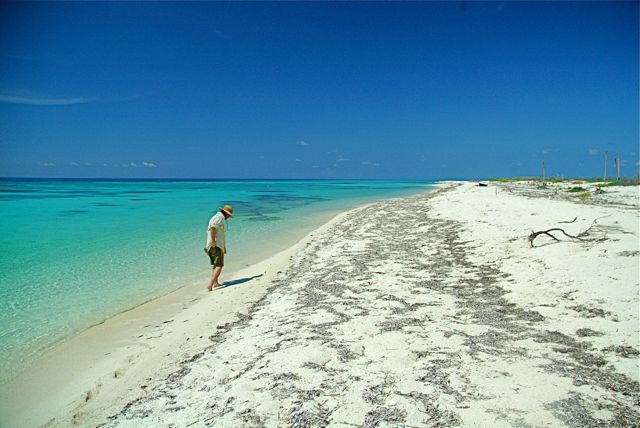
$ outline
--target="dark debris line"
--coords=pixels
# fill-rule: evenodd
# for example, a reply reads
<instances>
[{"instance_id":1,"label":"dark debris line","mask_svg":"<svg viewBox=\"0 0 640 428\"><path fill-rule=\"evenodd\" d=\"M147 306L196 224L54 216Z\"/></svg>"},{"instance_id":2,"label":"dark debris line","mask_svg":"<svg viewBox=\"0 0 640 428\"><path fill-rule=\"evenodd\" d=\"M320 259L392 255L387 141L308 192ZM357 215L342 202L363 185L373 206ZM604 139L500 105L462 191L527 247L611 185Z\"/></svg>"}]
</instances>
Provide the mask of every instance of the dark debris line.
<instances>
[{"instance_id":1,"label":"dark debris line","mask_svg":"<svg viewBox=\"0 0 640 428\"><path fill-rule=\"evenodd\" d=\"M131 403L109 419L107 426L154 426L158 425L319 427L346 424L345 415L362 427L419 425L433 427L461 425L461 410L492 395L471 384L462 355L478 362L484 358L532 358L530 351L515 344L529 338L549 351L543 370L572 379L574 385L595 385L608 397L599 403L575 391L562 400L544 405L557 419L551 425L582 426L638 426L638 382L613 371L600 352L581 338L599 334L586 328L574 338L540 327L545 318L539 313L518 307L504 298L507 293L498 283L508 280L496 265L471 263L468 250L472 244L460 238L460 224L433 216L426 200L435 194L404 198L402 204L386 200L349 213L342 222L333 226L293 259L292 267L277 279L267 295L237 321L219 328L208 348L183 363L181 368L152 388L148 396ZM387 360L366 346L368 339L392 333L400 336L405 349L387 348ZM516 427L525 425L519 412L495 409L495 417ZM434 347L435 332L461 340L462 345L438 349ZM296 350L323 349L325 360L308 361ZM485 327L484 333L472 335L455 328L462 322ZM282 369L276 364L292 355L300 358L300 364ZM602 420L593 414L602 407L611 412L612 419ZM278 410L264 411L260 404L275 399ZM407 360L395 366L388 359L402 354ZM434 317L433 307L444 307L446 317ZM275 313L274 309L285 300L290 310ZM319 270L317 264L330 259L331 269ZM613 352L633 355L633 349L609 349ZM436 255L425 256L422 248L437 249ZM385 270L390 265L402 267L398 274ZM452 272L465 273L456 280L450 280ZM229 366L229 373L215 371L222 365ZM223 356L235 351L233 360Z\"/></svg>"}]
</instances>

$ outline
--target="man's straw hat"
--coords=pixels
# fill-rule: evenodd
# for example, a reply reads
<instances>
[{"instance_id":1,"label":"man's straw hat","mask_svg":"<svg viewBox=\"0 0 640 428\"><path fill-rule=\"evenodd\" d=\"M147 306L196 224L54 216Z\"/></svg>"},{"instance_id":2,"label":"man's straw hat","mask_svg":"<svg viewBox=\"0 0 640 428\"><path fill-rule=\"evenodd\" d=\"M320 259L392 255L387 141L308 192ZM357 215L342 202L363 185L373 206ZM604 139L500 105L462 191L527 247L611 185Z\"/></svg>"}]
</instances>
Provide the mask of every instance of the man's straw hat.
<instances>
[{"instance_id":1,"label":"man's straw hat","mask_svg":"<svg viewBox=\"0 0 640 428\"><path fill-rule=\"evenodd\" d=\"M233 207L230 205L226 205L220 209L223 211L228 215L231 217L233 217Z\"/></svg>"}]
</instances>

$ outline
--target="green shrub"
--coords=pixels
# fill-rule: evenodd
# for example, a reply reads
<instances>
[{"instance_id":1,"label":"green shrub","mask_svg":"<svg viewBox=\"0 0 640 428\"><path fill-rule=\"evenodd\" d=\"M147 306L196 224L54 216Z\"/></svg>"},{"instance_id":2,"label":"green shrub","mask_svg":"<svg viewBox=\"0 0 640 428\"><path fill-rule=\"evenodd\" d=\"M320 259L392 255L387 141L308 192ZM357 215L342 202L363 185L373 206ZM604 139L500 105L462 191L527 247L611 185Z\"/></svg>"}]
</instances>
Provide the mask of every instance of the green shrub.
<instances>
[{"instance_id":1,"label":"green shrub","mask_svg":"<svg viewBox=\"0 0 640 428\"><path fill-rule=\"evenodd\" d=\"M588 190L584 188L579 186L575 186L577 187L573 187L567 191L570 192L577 193L580 192L585 192Z\"/></svg>"},{"instance_id":2,"label":"green shrub","mask_svg":"<svg viewBox=\"0 0 640 428\"><path fill-rule=\"evenodd\" d=\"M504 177L492 178L488 178L483 181L495 182L510 183L508 182L530 181L539 181L541 177L528 177L524 176L526 177L514 177L510 178Z\"/></svg>"}]
</instances>

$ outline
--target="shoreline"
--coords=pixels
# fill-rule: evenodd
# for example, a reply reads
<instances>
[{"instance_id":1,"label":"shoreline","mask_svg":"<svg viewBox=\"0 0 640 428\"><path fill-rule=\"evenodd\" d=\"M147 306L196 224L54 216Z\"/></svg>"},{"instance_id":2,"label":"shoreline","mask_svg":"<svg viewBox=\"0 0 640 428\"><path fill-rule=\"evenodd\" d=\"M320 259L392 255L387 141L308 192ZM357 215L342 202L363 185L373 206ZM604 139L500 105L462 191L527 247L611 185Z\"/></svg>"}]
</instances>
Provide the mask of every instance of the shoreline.
<instances>
[{"instance_id":1,"label":"shoreline","mask_svg":"<svg viewBox=\"0 0 640 428\"><path fill-rule=\"evenodd\" d=\"M203 252L205 221L213 213L207 200L218 201L240 196L240 217L232 221L230 253L225 271L229 273L254 264L294 244L309 231L315 229L339 212L389 195L398 196L421 191L429 182L413 183L385 181L381 184L338 181L299 183L288 180L280 184L256 182L209 185L205 183L187 184L177 182L138 184L126 181L120 184L75 184L51 183L35 186L29 184L9 185L4 193L6 255L2 256L4 309L1 315L2 329L0 386L6 384L54 346L123 311L207 278L210 274L208 259ZM46 228L39 251L31 251L20 242L31 242L36 230ZM43 204L40 216L26 208L40 200L52 202ZM41 259L44 252L52 256Z\"/></svg>"},{"instance_id":2,"label":"shoreline","mask_svg":"<svg viewBox=\"0 0 640 428\"><path fill-rule=\"evenodd\" d=\"M181 358L170 353L179 348L182 356L211 343L210 336L221 326L234 321L265 295L267 286L279 272L286 269L291 258L317 234L321 233L349 213L377 202L369 201L338 213L327 211L318 214L319 226L310 230L299 239L272 256L242 267L243 262L236 261L235 268L224 274L226 287L207 293L204 283L192 283L114 315L54 344L24 370L1 387L0 395L0 426L29 426L79 424L89 424L100 421L112 410L145 392L140 386L160 373L169 374ZM200 328L203 333L195 338L188 333ZM435 182L430 189L418 193L430 193L440 186ZM166 325L174 325L179 327L167 332Z\"/></svg>"}]
</instances>

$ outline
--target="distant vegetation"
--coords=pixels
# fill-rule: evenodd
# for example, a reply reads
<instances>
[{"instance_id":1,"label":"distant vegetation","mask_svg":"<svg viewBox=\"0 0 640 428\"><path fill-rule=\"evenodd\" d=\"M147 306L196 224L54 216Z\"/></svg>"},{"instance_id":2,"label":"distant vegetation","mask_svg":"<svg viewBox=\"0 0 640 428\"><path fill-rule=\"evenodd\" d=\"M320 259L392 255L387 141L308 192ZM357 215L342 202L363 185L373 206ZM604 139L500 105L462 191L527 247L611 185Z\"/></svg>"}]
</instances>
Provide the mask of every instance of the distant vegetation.
<instances>
[{"instance_id":1,"label":"distant vegetation","mask_svg":"<svg viewBox=\"0 0 640 428\"><path fill-rule=\"evenodd\" d=\"M543 185L547 183L569 183L573 184L600 183L595 186L600 187L623 186L637 185L640 184L640 177L615 179L608 179L605 181L601 178L587 178L583 179L550 177L545 179L543 184L541 178L542 177L519 177L507 178L501 177L503 178L490 178L485 181L492 182L501 182L505 183L509 182L528 181L534 181L541 182ZM585 191L586 189L579 187L574 187L569 191L574 192L578 192ZM581 189L579 190L573 190L575 189Z\"/></svg>"}]
</instances>

